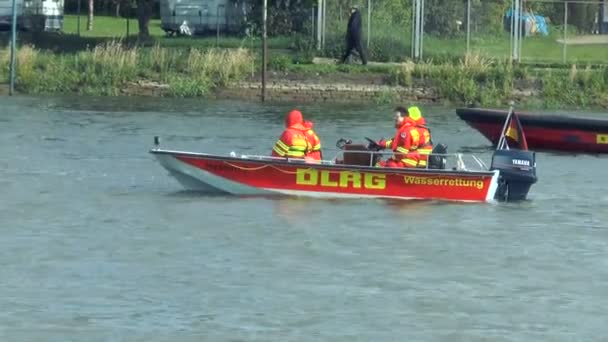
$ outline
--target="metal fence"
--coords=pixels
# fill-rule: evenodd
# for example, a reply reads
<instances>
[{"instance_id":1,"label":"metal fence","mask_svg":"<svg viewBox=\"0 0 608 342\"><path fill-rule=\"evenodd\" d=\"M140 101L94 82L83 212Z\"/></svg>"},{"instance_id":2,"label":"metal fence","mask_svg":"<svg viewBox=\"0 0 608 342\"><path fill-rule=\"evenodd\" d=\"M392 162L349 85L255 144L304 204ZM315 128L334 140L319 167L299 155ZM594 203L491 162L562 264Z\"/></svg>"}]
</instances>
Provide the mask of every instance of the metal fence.
<instances>
[{"instance_id":1,"label":"metal fence","mask_svg":"<svg viewBox=\"0 0 608 342\"><path fill-rule=\"evenodd\" d=\"M608 63L608 0L513 0L509 1L493 0L454 0L450 1L438 0L318 0L315 19L317 48L329 57L339 58L344 51L346 30L350 6L355 4L360 10L363 22L363 45L373 61L388 62L404 60L458 58L469 55L526 62L577 62Z\"/></svg>"}]
</instances>

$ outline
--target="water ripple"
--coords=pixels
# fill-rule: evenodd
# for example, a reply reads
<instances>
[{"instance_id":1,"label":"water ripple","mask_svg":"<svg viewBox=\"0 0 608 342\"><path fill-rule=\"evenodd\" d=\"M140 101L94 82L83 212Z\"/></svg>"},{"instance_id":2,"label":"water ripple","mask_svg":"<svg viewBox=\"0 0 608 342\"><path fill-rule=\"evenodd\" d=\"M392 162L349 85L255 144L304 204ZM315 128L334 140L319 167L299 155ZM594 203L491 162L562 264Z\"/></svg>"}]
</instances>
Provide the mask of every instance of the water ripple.
<instances>
[{"instance_id":1,"label":"water ripple","mask_svg":"<svg viewBox=\"0 0 608 342\"><path fill-rule=\"evenodd\" d=\"M602 186L605 175L605 157L547 153L537 153L539 182L532 188L529 200L518 203L462 204L432 201L326 200L265 196L238 197L185 191L147 154L154 135L163 136L163 146L220 153L232 151L267 154L283 128L283 115L292 105L157 99L64 98L6 98L7 108L15 112L0 124L0 188L0 227L3 237L0 241L0 339L9 341L52 340L136 340L147 341L253 340L470 341L595 340L606 331L603 313L607 304L604 285L608 280L608 214L605 209L608 199ZM309 112L329 153L338 137L391 136L391 107L310 105L300 106L307 116ZM453 151L472 152L488 159L493 151L489 143L444 107L424 107L435 138L448 144Z\"/></svg>"}]
</instances>

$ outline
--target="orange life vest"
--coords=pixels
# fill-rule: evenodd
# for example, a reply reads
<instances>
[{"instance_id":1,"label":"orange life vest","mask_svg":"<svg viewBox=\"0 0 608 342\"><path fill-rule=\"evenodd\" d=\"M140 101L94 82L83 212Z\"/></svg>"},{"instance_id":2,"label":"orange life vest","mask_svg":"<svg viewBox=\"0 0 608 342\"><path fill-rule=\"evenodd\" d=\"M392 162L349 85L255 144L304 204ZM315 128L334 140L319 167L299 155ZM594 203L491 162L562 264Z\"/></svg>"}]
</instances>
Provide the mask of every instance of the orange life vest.
<instances>
[{"instance_id":1,"label":"orange life vest","mask_svg":"<svg viewBox=\"0 0 608 342\"><path fill-rule=\"evenodd\" d=\"M309 149L306 153L306 158L309 158L313 160L322 160L321 143L320 139L312 129L313 123L308 121L303 124L309 128L306 132L307 141L309 145Z\"/></svg>"},{"instance_id":2,"label":"orange life vest","mask_svg":"<svg viewBox=\"0 0 608 342\"><path fill-rule=\"evenodd\" d=\"M420 109L416 106L408 107L408 114L410 118L414 121L414 124L418 130L420 139L416 150L419 155L417 167L426 168L428 163L428 156L432 153L433 147L430 129L426 126L426 122L421 113Z\"/></svg>"},{"instance_id":3,"label":"orange life vest","mask_svg":"<svg viewBox=\"0 0 608 342\"><path fill-rule=\"evenodd\" d=\"M406 117L401 127L397 131L394 138L386 141L382 147L393 149L394 155L390 158L394 161L390 165L398 165L409 168L414 168L418 166L419 158L419 154L417 151L420 141L420 132L416 126L414 121L408 117Z\"/></svg>"}]
</instances>

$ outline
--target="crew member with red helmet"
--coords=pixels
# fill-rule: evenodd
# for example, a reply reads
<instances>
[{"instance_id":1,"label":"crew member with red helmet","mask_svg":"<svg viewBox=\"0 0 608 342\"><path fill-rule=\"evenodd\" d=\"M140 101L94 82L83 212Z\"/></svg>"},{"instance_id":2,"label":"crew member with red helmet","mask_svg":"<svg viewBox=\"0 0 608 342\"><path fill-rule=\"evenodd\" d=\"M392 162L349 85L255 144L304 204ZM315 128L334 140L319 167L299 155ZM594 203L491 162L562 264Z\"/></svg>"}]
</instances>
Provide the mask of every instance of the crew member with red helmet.
<instances>
[{"instance_id":1,"label":"crew member with red helmet","mask_svg":"<svg viewBox=\"0 0 608 342\"><path fill-rule=\"evenodd\" d=\"M319 138L312 129L313 123L309 121L304 121L302 114L299 110L295 109L287 114L285 121L285 130L275 144L272 151L272 156L278 157L295 158L301 158L309 160L321 160L321 143Z\"/></svg>"}]
</instances>

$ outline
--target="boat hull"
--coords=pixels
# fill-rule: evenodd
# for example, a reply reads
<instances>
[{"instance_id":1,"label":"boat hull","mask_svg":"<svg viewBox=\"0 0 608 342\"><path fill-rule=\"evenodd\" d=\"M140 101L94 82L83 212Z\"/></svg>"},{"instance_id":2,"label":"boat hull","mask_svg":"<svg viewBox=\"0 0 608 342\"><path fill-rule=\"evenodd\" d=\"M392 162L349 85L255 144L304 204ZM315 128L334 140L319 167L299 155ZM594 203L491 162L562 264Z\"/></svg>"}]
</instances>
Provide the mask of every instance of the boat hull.
<instances>
[{"instance_id":1,"label":"boat hull","mask_svg":"<svg viewBox=\"0 0 608 342\"><path fill-rule=\"evenodd\" d=\"M468 171L409 169L392 169L331 164L312 164L301 162L274 160L261 160L176 151L154 149L150 151L167 170L186 188L194 190L228 193L238 195L267 195L272 194L335 198L360 198L364 197L406 199L425 199L472 202L486 202L494 200L498 182L499 171Z\"/></svg>"},{"instance_id":2,"label":"boat hull","mask_svg":"<svg viewBox=\"0 0 608 342\"><path fill-rule=\"evenodd\" d=\"M518 113L519 119L525 132L528 148L536 150L593 153L608 153L608 120L601 120L537 114ZM504 122L508 112L498 110L475 108L461 108L456 110L458 116L469 125L477 130L496 146L499 140Z\"/></svg>"}]
</instances>

